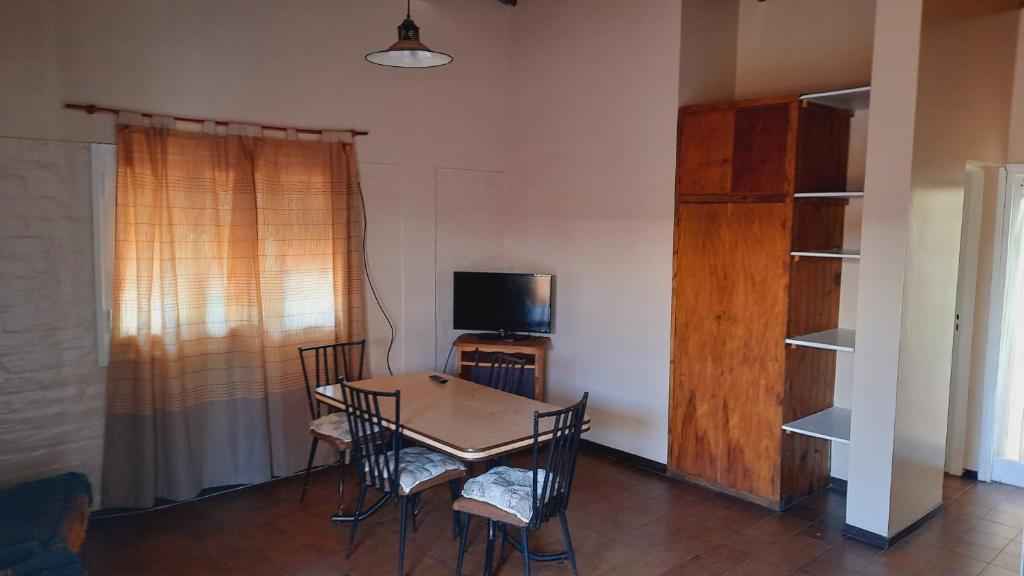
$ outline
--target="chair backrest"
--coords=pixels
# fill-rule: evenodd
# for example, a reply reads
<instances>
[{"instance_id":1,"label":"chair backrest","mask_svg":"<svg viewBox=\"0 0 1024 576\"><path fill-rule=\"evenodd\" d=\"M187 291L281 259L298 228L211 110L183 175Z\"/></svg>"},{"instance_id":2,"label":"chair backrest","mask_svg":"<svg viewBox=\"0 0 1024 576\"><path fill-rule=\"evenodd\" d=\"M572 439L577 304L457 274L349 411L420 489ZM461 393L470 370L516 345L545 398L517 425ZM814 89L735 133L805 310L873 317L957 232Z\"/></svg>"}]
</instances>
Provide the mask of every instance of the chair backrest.
<instances>
[{"instance_id":1,"label":"chair backrest","mask_svg":"<svg viewBox=\"0 0 1024 576\"><path fill-rule=\"evenodd\" d=\"M535 528L555 514L567 509L586 411L588 393L584 393L582 399L575 404L563 409L542 413L534 412L533 453L533 513L530 524L531 528ZM547 443L546 455L542 457L540 436L549 432L543 424L549 421L553 424L550 430L552 436ZM542 479L539 472L542 468L545 472Z\"/></svg>"},{"instance_id":2,"label":"chair backrest","mask_svg":"<svg viewBox=\"0 0 1024 576\"><path fill-rule=\"evenodd\" d=\"M380 392L357 388L343 381L341 384L349 427L352 437L353 451L359 479L361 485L371 486L382 492L390 491L397 497L399 489L398 471L402 437L400 433L400 391ZM385 424L381 403L394 402L393 429Z\"/></svg>"},{"instance_id":3,"label":"chair backrest","mask_svg":"<svg viewBox=\"0 0 1024 576\"><path fill-rule=\"evenodd\" d=\"M500 353L490 353L490 366L480 366L481 353L477 348L474 353L475 362L474 375L474 381L492 388L511 393L517 393L520 389L525 371L526 359Z\"/></svg>"},{"instance_id":4,"label":"chair backrest","mask_svg":"<svg viewBox=\"0 0 1024 576\"><path fill-rule=\"evenodd\" d=\"M313 399L316 387L336 384L339 380L354 381L362 380L365 355L365 340L302 347L298 348L309 406L312 420L320 417L320 405Z\"/></svg>"}]
</instances>

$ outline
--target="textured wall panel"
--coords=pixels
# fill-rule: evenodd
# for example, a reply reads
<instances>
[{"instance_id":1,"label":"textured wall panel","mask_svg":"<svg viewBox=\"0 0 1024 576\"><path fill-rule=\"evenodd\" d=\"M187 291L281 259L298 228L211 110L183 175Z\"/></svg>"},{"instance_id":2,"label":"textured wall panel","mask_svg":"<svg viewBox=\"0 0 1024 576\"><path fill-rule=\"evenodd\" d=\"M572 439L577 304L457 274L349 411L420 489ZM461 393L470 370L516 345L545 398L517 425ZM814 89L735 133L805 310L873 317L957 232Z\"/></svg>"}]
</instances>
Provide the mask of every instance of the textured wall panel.
<instances>
[{"instance_id":1,"label":"textured wall panel","mask_svg":"<svg viewBox=\"0 0 1024 576\"><path fill-rule=\"evenodd\" d=\"M104 387L104 373L97 363L89 151L87 144L53 142L0 138L0 363L0 487L68 470L84 471L90 478L98 495L102 456Z\"/></svg>"}]
</instances>

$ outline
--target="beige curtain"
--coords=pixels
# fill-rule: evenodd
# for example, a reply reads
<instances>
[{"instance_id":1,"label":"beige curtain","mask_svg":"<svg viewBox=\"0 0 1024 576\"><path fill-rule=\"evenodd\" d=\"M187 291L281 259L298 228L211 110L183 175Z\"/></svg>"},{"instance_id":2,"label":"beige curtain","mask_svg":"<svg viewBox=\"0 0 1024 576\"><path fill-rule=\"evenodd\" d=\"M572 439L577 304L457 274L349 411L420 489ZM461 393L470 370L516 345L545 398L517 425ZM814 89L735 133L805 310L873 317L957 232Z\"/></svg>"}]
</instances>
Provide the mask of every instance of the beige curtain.
<instances>
[{"instance_id":1,"label":"beige curtain","mask_svg":"<svg viewBox=\"0 0 1024 576\"><path fill-rule=\"evenodd\" d=\"M308 446L308 408L296 347L364 337L363 273L361 247L362 225L355 152L351 138L329 138L317 142L192 132L150 126L120 125L118 131L118 167L111 361L109 372L103 502L109 506L151 507L157 497L178 500L194 497L204 487L257 482L301 469Z\"/></svg>"}]
</instances>

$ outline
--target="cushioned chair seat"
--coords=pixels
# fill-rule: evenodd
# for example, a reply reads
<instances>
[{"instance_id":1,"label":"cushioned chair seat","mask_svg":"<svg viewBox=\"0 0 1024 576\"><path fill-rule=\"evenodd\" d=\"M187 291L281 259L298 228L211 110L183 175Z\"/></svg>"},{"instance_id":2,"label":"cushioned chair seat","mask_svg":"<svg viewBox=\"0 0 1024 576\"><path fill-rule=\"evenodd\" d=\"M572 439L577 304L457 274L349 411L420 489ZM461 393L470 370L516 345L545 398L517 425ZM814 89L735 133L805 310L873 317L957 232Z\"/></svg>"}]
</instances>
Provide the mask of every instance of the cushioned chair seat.
<instances>
[{"instance_id":1,"label":"cushioned chair seat","mask_svg":"<svg viewBox=\"0 0 1024 576\"><path fill-rule=\"evenodd\" d=\"M451 457L420 447L409 447L401 449L399 461L399 481L400 489L403 494L410 494L465 475L466 468L463 463ZM387 461L384 470L387 475L393 466L392 451L383 456Z\"/></svg>"},{"instance_id":2,"label":"cushioned chair seat","mask_svg":"<svg viewBox=\"0 0 1024 576\"><path fill-rule=\"evenodd\" d=\"M509 512L502 510L490 504L477 500L465 497L461 497L453 503L453 510L457 512L465 513L503 523L513 527L519 528L526 527L530 522L524 521Z\"/></svg>"},{"instance_id":3,"label":"cushioned chair seat","mask_svg":"<svg viewBox=\"0 0 1024 576\"><path fill-rule=\"evenodd\" d=\"M326 440L333 442L342 449L346 449L351 445L352 439L346 415L342 412L337 412L323 416L312 421L310 425L310 432Z\"/></svg>"},{"instance_id":4,"label":"cushioned chair seat","mask_svg":"<svg viewBox=\"0 0 1024 576\"><path fill-rule=\"evenodd\" d=\"M528 524L533 514L533 471L531 470L498 466L479 476L467 481L462 491L463 497L484 503L517 518L521 525ZM542 488L546 475L545 470L538 470L538 488ZM474 514L489 517L487 513L479 513L473 510L462 510ZM493 519L505 522L498 517ZM464 502L463 507L469 504ZM486 508L480 510L486 512Z\"/></svg>"}]
</instances>

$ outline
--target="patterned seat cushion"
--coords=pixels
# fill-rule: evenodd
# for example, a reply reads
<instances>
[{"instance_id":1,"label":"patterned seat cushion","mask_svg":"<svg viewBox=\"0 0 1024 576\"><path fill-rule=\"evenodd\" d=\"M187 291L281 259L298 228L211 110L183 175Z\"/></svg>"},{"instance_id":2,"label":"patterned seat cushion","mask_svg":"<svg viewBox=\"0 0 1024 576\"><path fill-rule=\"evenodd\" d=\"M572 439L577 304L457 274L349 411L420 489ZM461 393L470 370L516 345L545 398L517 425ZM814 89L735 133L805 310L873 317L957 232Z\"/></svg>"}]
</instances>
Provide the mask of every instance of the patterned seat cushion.
<instances>
[{"instance_id":1,"label":"patterned seat cushion","mask_svg":"<svg viewBox=\"0 0 1024 576\"><path fill-rule=\"evenodd\" d=\"M533 471L531 470L498 466L479 476L466 481L461 496L489 504L515 516L527 524L533 515ZM542 487L546 476L546 471L538 469L538 488Z\"/></svg>"},{"instance_id":2,"label":"patterned seat cushion","mask_svg":"<svg viewBox=\"0 0 1024 576\"><path fill-rule=\"evenodd\" d=\"M310 423L310 431L319 435L334 438L348 444L353 440L350 432L346 414L343 412L337 412L320 417Z\"/></svg>"},{"instance_id":3,"label":"patterned seat cushion","mask_svg":"<svg viewBox=\"0 0 1024 576\"><path fill-rule=\"evenodd\" d=\"M399 484L402 491L408 495L417 485L449 472L456 471L464 472L466 468L463 463L451 457L420 447L408 447L401 449L399 461ZM384 456L387 460L387 464L384 468L387 475L393 466L393 452L389 452Z\"/></svg>"}]
</instances>

